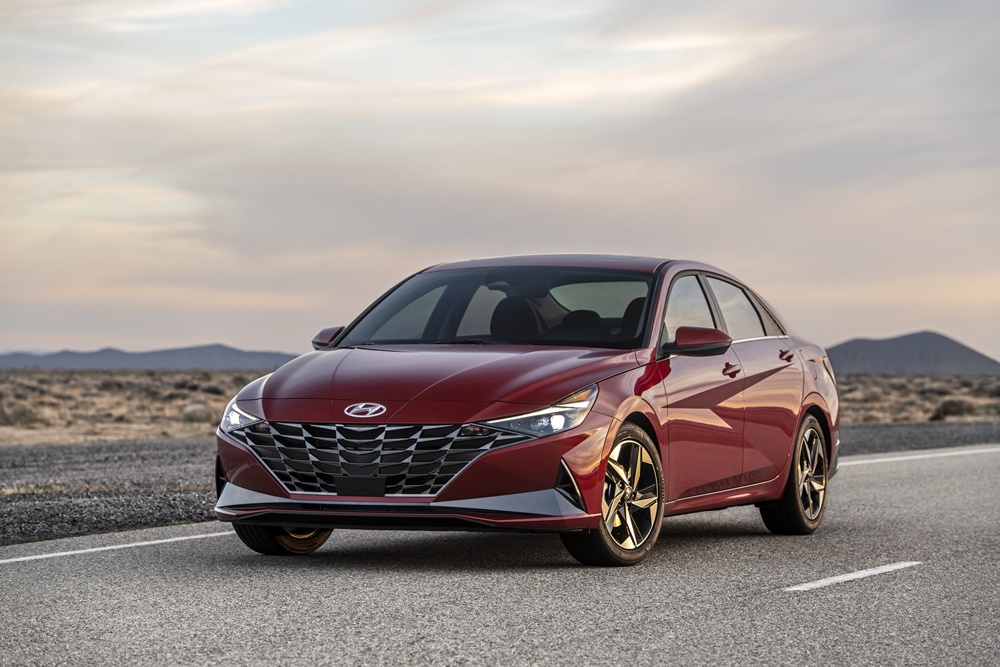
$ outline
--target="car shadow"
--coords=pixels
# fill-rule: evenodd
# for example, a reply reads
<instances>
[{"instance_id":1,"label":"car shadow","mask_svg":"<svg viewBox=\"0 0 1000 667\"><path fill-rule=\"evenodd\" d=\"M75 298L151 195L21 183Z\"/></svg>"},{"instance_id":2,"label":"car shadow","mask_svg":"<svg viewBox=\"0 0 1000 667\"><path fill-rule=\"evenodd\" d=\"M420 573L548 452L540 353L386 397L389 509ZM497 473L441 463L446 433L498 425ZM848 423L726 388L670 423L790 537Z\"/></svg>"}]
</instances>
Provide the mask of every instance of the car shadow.
<instances>
[{"instance_id":1,"label":"car shadow","mask_svg":"<svg viewBox=\"0 0 1000 667\"><path fill-rule=\"evenodd\" d=\"M584 568L569 554L556 534L534 533L411 531L390 532L384 531L342 530L334 532L329 541L316 553L300 557L264 556L247 552L233 557L243 566L253 568L309 569L345 568L355 570L400 571L460 571L542 569L556 570ZM683 552L695 552L721 542L767 539L771 536L763 526L741 519L705 521L685 517L667 519L658 541L647 561L675 558Z\"/></svg>"}]
</instances>

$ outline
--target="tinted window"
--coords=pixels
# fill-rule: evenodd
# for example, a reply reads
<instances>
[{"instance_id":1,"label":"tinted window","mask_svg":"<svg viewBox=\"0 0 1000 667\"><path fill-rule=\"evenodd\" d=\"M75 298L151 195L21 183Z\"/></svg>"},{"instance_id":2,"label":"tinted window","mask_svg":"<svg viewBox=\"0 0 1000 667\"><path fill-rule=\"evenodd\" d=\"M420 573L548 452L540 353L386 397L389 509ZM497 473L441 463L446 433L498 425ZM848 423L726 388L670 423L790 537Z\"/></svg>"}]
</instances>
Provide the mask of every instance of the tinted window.
<instances>
[{"instance_id":1,"label":"tinted window","mask_svg":"<svg viewBox=\"0 0 1000 667\"><path fill-rule=\"evenodd\" d=\"M783 330L776 320L760 302L759 298L752 298L753 302L763 322L766 334L769 336L779 336L784 334Z\"/></svg>"},{"instance_id":2,"label":"tinted window","mask_svg":"<svg viewBox=\"0 0 1000 667\"><path fill-rule=\"evenodd\" d=\"M474 293L458 327L457 336L469 336L480 337L489 336L492 316L497 305L504 297L503 292L492 290L485 286L479 286Z\"/></svg>"},{"instance_id":3,"label":"tinted window","mask_svg":"<svg viewBox=\"0 0 1000 667\"><path fill-rule=\"evenodd\" d=\"M715 296L725 322L727 332L733 340L761 337L765 335L764 329L759 316L756 310L743 290L732 283L709 277L708 282Z\"/></svg>"},{"instance_id":4,"label":"tinted window","mask_svg":"<svg viewBox=\"0 0 1000 667\"><path fill-rule=\"evenodd\" d=\"M389 317L371 336L371 341L387 341L401 339L417 339L421 338L431 316L445 290L445 286L439 286L418 297Z\"/></svg>"},{"instance_id":5,"label":"tinted window","mask_svg":"<svg viewBox=\"0 0 1000 667\"><path fill-rule=\"evenodd\" d=\"M634 349L645 341L644 304L650 294L654 279L653 274L625 271L568 267L496 267L434 271L413 276L390 293L350 328L341 341L341 346L373 344L512 343Z\"/></svg>"},{"instance_id":6,"label":"tinted window","mask_svg":"<svg viewBox=\"0 0 1000 667\"><path fill-rule=\"evenodd\" d=\"M690 275L682 277L675 281L671 289L666 311L664 322L666 329L666 342L672 342L675 338L677 328L684 326L711 328L716 327L706 297L696 276Z\"/></svg>"},{"instance_id":7,"label":"tinted window","mask_svg":"<svg viewBox=\"0 0 1000 667\"><path fill-rule=\"evenodd\" d=\"M591 310L596 312L603 318L622 318L627 307L635 298L645 298L649 285L645 282L623 282L577 283L556 287L551 290L552 298L568 311L581 310Z\"/></svg>"}]
</instances>

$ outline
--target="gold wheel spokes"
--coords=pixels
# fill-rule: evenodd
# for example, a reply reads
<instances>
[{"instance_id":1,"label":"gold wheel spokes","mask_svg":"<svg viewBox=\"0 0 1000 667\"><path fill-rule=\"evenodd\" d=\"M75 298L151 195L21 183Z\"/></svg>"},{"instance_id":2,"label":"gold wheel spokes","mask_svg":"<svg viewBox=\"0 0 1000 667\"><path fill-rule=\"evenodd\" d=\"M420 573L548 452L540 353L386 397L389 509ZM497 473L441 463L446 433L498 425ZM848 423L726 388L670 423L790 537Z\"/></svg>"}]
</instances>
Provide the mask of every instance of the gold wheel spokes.
<instances>
[{"instance_id":1,"label":"gold wheel spokes","mask_svg":"<svg viewBox=\"0 0 1000 667\"><path fill-rule=\"evenodd\" d=\"M803 434L798 464L798 491L799 501L806 518L811 521L815 521L822 511L825 500L825 491L827 480L826 454L821 437L815 429L810 428Z\"/></svg>"},{"instance_id":2,"label":"gold wheel spokes","mask_svg":"<svg viewBox=\"0 0 1000 667\"><path fill-rule=\"evenodd\" d=\"M620 518L619 512L624 494L622 491L613 496L610 502L605 502L602 507L605 524L609 532L612 531L616 523Z\"/></svg>"},{"instance_id":3,"label":"gold wheel spokes","mask_svg":"<svg viewBox=\"0 0 1000 667\"><path fill-rule=\"evenodd\" d=\"M616 484L623 486L626 486L630 484L629 476L624 467L616 461L609 458L608 463L608 476L613 478Z\"/></svg>"},{"instance_id":4,"label":"gold wheel spokes","mask_svg":"<svg viewBox=\"0 0 1000 667\"><path fill-rule=\"evenodd\" d=\"M286 528L284 529L288 536L300 540L305 540L313 537L320 531L316 529L300 528Z\"/></svg>"},{"instance_id":5,"label":"gold wheel spokes","mask_svg":"<svg viewBox=\"0 0 1000 667\"><path fill-rule=\"evenodd\" d=\"M637 441L625 440L615 446L608 458L602 507L602 517L608 533L619 547L626 549L636 549L644 544L652 532L659 508L660 490L660 480L650 453Z\"/></svg>"}]
</instances>

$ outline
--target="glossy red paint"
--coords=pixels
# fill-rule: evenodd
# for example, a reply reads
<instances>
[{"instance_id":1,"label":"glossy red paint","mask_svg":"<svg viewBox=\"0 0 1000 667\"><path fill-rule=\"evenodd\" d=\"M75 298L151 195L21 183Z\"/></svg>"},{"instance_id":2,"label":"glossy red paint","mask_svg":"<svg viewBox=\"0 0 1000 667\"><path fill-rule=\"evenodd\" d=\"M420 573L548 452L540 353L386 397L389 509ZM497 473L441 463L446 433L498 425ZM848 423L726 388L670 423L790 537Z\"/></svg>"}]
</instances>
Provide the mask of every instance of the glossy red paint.
<instances>
[{"instance_id":1,"label":"glossy red paint","mask_svg":"<svg viewBox=\"0 0 1000 667\"><path fill-rule=\"evenodd\" d=\"M726 333L714 328L710 328L687 326L677 328L674 346L678 354L686 355L711 356L724 353L733 341Z\"/></svg>"},{"instance_id":2,"label":"glossy red paint","mask_svg":"<svg viewBox=\"0 0 1000 667\"><path fill-rule=\"evenodd\" d=\"M324 398L348 402L371 401L398 407L409 401L469 401L519 403L548 405L587 385L638 365L633 351L556 347L527 348L523 345L467 346L395 345L391 347L337 349L308 353L290 362L271 375L262 388L263 400L313 399ZM384 418L394 419L391 411Z\"/></svg>"},{"instance_id":3,"label":"glossy red paint","mask_svg":"<svg viewBox=\"0 0 1000 667\"><path fill-rule=\"evenodd\" d=\"M787 466L789 451L788 443L794 439L800 422L803 393L803 371L801 363L795 354L782 354L791 348L786 338L739 342L733 347L745 376L744 403L746 415L743 436L744 442L741 485L748 485L770 480L778 476Z\"/></svg>"},{"instance_id":4,"label":"glossy red paint","mask_svg":"<svg viewBox=\"0 0 1000 667\"><path fill-rule=\"evenodd\" d=\"M726 364L739 363L735 353L730 349L724 355L707 357L691 357L677 356L661 362L667 409L667 453L668 501L713 492L738 486L742 468L744 419L743 377L731 377L723 373Z\"/></svg>"},{"instance_id":5,"label":"glossy red paint","mask_svg":"<svg viewBox=\"0 0 1000 667\"><path fill-rule=\"evenodd\" d=\"M560 460L566 460L575 474L584 496L595 488L600 489L597 466L608 431L608 423L598 415L591 415L583 425L565 437L555 436L495 450L483 454L475 463L480 473L474 476L460 475L437 496L437 500L445 501L466 498L476 498L534 491L553 487L559 471ZM588 509L594 513L600 512L599 496L594 496L596 502L588 504Z\"/></svg>"},{"instance_id":6,"label":"glossy red paint","mask_svg":"<svg viewBox=\"0 0 1000 667\"><path fill-rule=\"evenodd\" d=\"M306 354L243 389L235 404L247 414L277 423L346 425L359 428L370 424L435 425L475 424L541 410L590 385L599 388L596 399L584 422L568 431L486 451L473 460L434 496L351 496L287 491L252 449L220 431L217 448L227 480L253 499L216 507L220 518L229 521L268 521L290 526L337 525L338 517L372 516L372 527L403 519L413 528L438 527L442 517L476 526L506 529L565 530L595 529L600 520L607 458L622 422L638 423L657 444L664 469L665 515L775 500L782 495L797 431L807 410L817 414L828 436L831 464L835 466L839 433L839 407L835 383L823 365L824 350L795 336L771 309L784 332L779 336L732 341L726 331L682 326L671 346L660 338L669 286L677 275L704 272L737 280L728 274L700 263L637 257L559 255L475 260L431 267L425 273L471 268L522 266L605 268L644 272L657 278L648 317L654 327L641 346L630 350L538 345L387 345L324 349ZM555 514L556 485L565 465L581 497L560 500ZM375 419L351 416L345 410L361 402L382 404L386 411ZM511 501L541 493L551 505L511 512ZM713 356L689 356L683 351L726 344L728 348ZM304 503L297 510L284 501Z\"/></svg>"},{"instance_id":7,"label":"glossy red paint","mask_svg":"<svg viewBox=\"0 0 1000 667\"><path fill-rule=\"evenodd\" d=\"M314 349L322 349L330 346L339 334L343 332L344 328L343 326L336 326L322 329L311 341Z\"/></svg>"}]
</instances>

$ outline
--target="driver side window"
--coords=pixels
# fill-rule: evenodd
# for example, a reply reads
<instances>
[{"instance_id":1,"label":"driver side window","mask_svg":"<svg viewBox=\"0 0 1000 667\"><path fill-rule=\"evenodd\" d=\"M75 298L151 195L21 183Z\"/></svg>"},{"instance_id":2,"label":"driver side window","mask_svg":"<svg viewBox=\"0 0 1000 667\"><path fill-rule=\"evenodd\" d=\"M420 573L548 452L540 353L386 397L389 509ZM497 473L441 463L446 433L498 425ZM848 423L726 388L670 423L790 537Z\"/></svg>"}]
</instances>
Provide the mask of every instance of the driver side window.
<instances>
[{"instance_id":1,"label":"driver side window","mask_svg":"<svg viewBox=\"0 0 1000 667\"><path fill-rule=\"evenodd\" d=\"M664 321L664 325L666 332L664 342L674 342L677 328L684 326L711 328L716 327L707 299L698 280L695 275L688 275L680 278L674 282L669 295Z\"/></svg>"}]
</instances>

